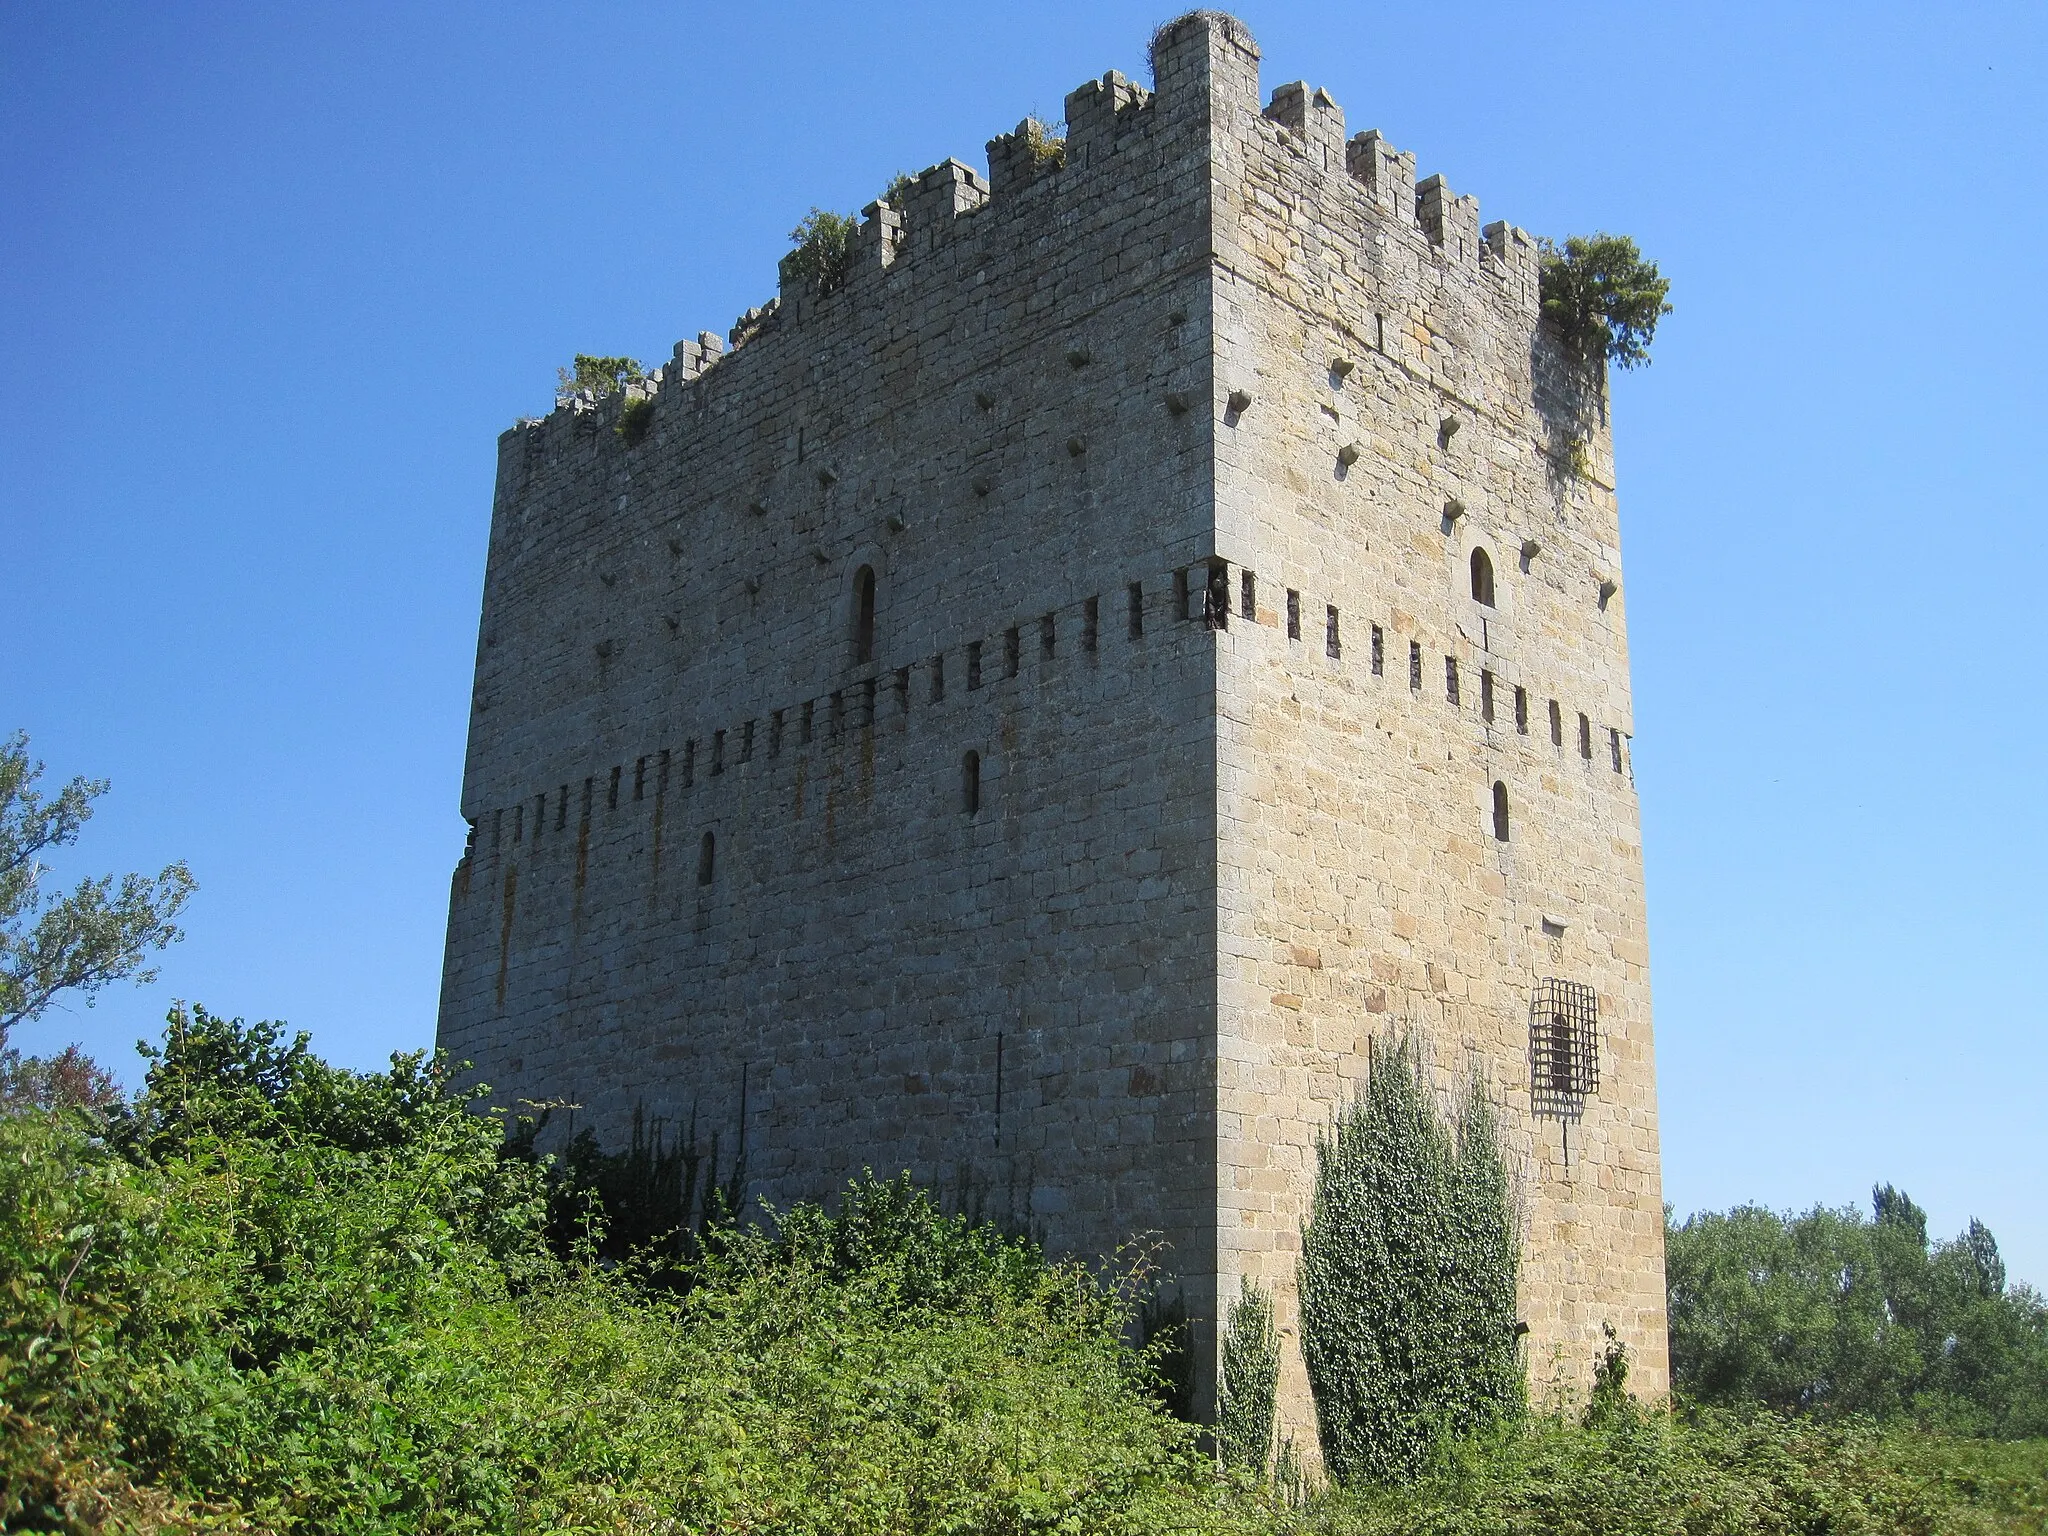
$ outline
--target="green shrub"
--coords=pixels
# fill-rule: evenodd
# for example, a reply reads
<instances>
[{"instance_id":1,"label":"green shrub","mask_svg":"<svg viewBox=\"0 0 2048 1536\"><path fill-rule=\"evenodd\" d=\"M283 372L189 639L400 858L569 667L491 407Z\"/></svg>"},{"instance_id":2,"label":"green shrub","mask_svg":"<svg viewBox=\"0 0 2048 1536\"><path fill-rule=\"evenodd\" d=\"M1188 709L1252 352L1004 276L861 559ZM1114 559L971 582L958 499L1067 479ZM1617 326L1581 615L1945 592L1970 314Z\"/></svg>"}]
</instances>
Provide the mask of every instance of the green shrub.
<instances>
[{"instance_id":1,"label":"green shrub","mask_svg":"<svg viewBox=\"0 0 2048 1536\"><path fill-rule=\"evenodd\" d=\"M558 403L579 392L601 398L646 377L641 364L631 357L576 354L573 360L573 367L558 369Z\"/></svg>"},{"instance_id":2,"label":"green shrub","mask_svg":"<svg viewBox=\"0 0 2048 1536\"><path fill-rule=\"evenodd\" d=\"M383 1074L335 1070L274 1025L225 1021L197 1009L176 1014L120 1138L84 1109L17 1106L0 1119L0 1409L6 1416L0 1507L57 1530L62 1506L139 1513L147 1529L196 1529L195 1520L324 1533L672 1529L809 1531L1250 1530L1255 1512L1218 1480L1193 1428L1175 1421L1152 1396L1153 1364L1124 1344L1136 1280L1050 1262L1032 1245L941 1211L906 1179L855 1183L832 1212L802 1205L758 1225L720 1229L697 1258L597 1263L605 1209L567 1262L546 1244L555 1169L512 1144L433 1058L397 1057Z\"/></svg>"},{"instance_id":3,"label":"green shrub","mask_svg":"<svg viewBox=\"0 0 2048 1536\"><path fill-rule=\"evenodd\" d=\"M1412 1474L1441 1433L1464 1434L1520 1413L1526 1396L1514 1314L1519 1255L1510 1187L1491 1109L1475 1081L1453 1136L1439 1117L1413 1045L1374 1041L1366 1086L1317 1143L1317 1175L1300 1258L1301 1338L1326 1467L1341 1482Z\"/></svg>"},{"instance_id":4,"label":"green shrub","mask_svg":"<svg viewBox=\"0 0 2048 1536\"><path fill-rule=\"evenodd\" d=\"M857 216L843 215L814 207L789 236L795 248L781 259L780 270L785 281L796 280L821 293L830 293L842 286L851 264Z\"/></svg>"},{"instance_id":5,"label":"green shrub","mask_svg":"<svg viewBox=\"0 0 2048 1536\"><path fill-rule=\"evenodd\" d=\"M1937 1532L2041 1530L2028 1513L2040 1511L2048 1444L2002 1466L1986 1465L1963 1446L1884 1432L1866 1423L1827 1424L1766 1413L1734 1415L1708 1410L1680 1417L1636 1409L1589 1425L1547 1416L1485 1435L1445 1443L1413 1483L1337 1489L1308 1510L1299 1529L1317 1536L1550 1536L1555 1533L1614 1536L1922 1536Z\"/></svg>"},{"instance_id":6,"label":"green shrub","mask_svg":"<svg viewBox=\"0 0 2048 1536\"><path fill-rule=\"evenodd\" d=\"M1539 243L1540 310L1568 351L1588 368L1604 357L1624 369L1647 364L1658 320L1673 310L1667 299L1670 283L1660 275L1655 263L1644 261L1633 239L1601 233L1588 237L1568 237L1560 246L1545 239Z\"/></svg>"},{"instance_id":7,"label":"green shrub","mask_svg":"<svg viewBox=\"0 0 2048 1536\"><path fill-rule=\"evenodd\" d=\"M1033 114L1019 125L1025 146L1040 169L1058 169L1064 167L1066 160L1065 124L1061 122L1049 122Z\"/></svg>"},{"instance_id":8,"label":"green shrub","mask_svg":"<svg viewBox=\"0 0 2048 1536\"><path fill-rule=\"evenodd\" d=\"M651 396L637 396L625 401L613 431L629 446L636 446L643 440L652 424L654 401Z\"/></svg>"},{"instance_id":9,"label":"green shrub","mask_svg":"<svg viewBox=\"0 0 2048 1536\"><path fill-rule=\"evenodd\" d=\"M1265 1473L1274 1435L1279 1354L1279 1342L1270 1294L1248 1277L1241 1277L1239 1298L1230 1306L1221 1354L1222 1389L1216 1433L1219 1455L1226 1466L1241 1466L1260 1476Z\"/></svg>"}]
</instances>

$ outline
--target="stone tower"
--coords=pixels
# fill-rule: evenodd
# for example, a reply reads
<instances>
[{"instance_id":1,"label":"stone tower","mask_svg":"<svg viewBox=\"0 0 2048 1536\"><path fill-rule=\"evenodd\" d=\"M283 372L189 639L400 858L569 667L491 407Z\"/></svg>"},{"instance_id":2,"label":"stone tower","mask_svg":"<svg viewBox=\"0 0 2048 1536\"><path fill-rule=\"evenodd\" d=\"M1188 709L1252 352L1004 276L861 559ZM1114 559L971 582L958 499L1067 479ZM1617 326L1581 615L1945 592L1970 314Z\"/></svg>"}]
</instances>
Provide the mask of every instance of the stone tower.
<instances>
[{"instance_id":1,"label":"stone tower","mask_svg":"<svg viewBox=\"0 0 2048 1536\"><path fill-rule=\"evenodd\" d=\"M744 1154L749 1195L824 1198L861 1169L905 1170L1085 1256L1143 1230L1164 1233L1195 1324L1198 1393L1211 1392L1218 1299L1248 1273L1271 1284L1288 1328L1316 1132L1359 1085L1372 1036L1413 1033L1447 1097L1480 1073L1499 1105L1521 1191L1533 1379L1584 1377L1611 1322L1650 1392L1665 1385L1663 1235L1639 819L1630 770L1631 701L1604 381L1572 366L1539 324L1536 248L1372 132L1352 136L1324 91L1284 84L1261 109L1257 46L1235 19L1204 11L1160 31L1150 92L1112 73L1069 95L1063 160L1026 129L989 143L989 177L949 160L865 212L844 271L819 284L785 265L781 295L720 340L684 341L655 379L603 400L577 398L502 435L462 803L473 837L454 878L439 1042L511 1099L570 1098L603 1137L621 1138L635 1108ZM1306 1381L1290 1338L1282 1414L1306 1427Z\"/></svg>"}]
</instances>

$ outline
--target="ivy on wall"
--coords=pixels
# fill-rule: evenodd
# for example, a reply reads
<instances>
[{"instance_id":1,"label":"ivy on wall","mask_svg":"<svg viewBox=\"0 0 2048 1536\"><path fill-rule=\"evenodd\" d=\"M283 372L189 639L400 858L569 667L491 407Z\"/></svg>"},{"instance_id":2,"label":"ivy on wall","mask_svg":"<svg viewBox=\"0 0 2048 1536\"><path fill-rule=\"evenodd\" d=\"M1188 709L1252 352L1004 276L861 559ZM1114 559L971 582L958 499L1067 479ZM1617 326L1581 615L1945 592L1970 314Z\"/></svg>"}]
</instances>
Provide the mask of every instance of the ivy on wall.
<instances>
[{"instance_id":1,"label":"ivy on wall","mask_svg":"<svg viewBox=\"0 0 2048 1536\"><path fill-rule=\"evenodd\" d=\"M1412 1041L1371 1043L1367 1085L1318 1139L1316 1180L1300 1260L1301 1336L1325 1464L1340 1483L1413 1475L1443 1433L1462 1434L1521 1415L1527 1399L1515 1306L1519 1251L1513 1196L1493 1112L1476 1079L1453 1126L1440 1116Z\"/></svg>"}]
</instances>

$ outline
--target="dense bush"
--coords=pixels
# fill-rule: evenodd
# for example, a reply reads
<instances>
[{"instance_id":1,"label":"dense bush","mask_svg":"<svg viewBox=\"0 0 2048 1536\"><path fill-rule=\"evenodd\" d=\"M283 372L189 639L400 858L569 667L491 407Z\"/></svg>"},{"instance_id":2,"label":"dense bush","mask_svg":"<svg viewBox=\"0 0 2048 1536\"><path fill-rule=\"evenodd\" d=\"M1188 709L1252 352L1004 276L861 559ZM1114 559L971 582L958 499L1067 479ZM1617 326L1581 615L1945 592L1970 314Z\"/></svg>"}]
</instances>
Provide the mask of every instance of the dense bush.
<instances>
[{"instance_id":1,"label":"dense bush","mask_svg":"<svg viewBox=\"0 0 2048 1536\"><path fill-rule=\"evenodd\" d=\"M401 1055L381 1074L335 1070L274 1026L224 1021L198 1010L176 1013L134 1101L81 1058L0 1061L0 1529L61 1531L548 1532L944 1532L1591 1533L2038 1531L2048 1448L1883 1433L1853 1421L1704 1412L1675 1419L1635 1408L1623 1392L1625 1358L1611 1349L1584 1419L1510 1418L1426 1445L1410 1481L1358 1479L1290 1506L1257 1482L1249 1452L1227 1471L1160 1403L1160 1360L1128 1346L1150 1278L1139 1264L1105 1276L1048 1259L1028 1242L942 1211L907 1179L857 1181L831 1211L803 1205L749 1227L729 1219L736 1173L651 1125L617 1154L584 1140L560 1163L535 1156L530 1125L509 1140L432 1058ZM1233 1315L1226 1372L1262 1461L1275 1350L1263 1297L1247 1289ZM1437 1126L1432 1178L1473 1191L1419 1233L1492 1228L1507 1193L1491 1172L1447 1173L1441 1159L1478 1158L1491 1131L1468 1110L1462 1153ZM607 1231L615 1208L656 1241L629 1255ZM1389 1097L1421 1090L1386 1067L1376 1064ZM1159 1323L1157 1353L1180 1333Z\"/></svg>"},{"instance_id":2,"label":"dense bush","mask_svg":"<svg viewBox=\"0 0 2048 1536\"><path fill-rule=\"evenodd\" d=\"M556 1255L544 1239L562 1189L427 1058L399 1056L384 1074L334 1070L271 1025L245 1026L197 1012L175 1015L137 1102L115 1111L21 1103L0 1119L0 1398L7 1414L0 1501L8 1528L97 1529L121 1512L169 1530L219 1505L268 1528L328 1532L590 1530L1132 1530L1221 1528L1227 1494L1195 1437L1150 1395L1150 1364L1122 1343L1130 1296L1077 1266L1049 1263L1030 1245L942 1213L908 1182L856 1184L834 1214L802 1206L757 1229L729 1228L679 1271L674 1252L655 1261L667 1285L650 1285L643 1266Z\"/></svg>"},{"instance_id":3,"label":"dense bush","mask_svg":"<svg viewBox=\"0 0 2048 1536\"><path fill-rule=\"evenodd\" d=\"M1932 1532L2036 1533L2048 1507L2048 1445L1993 1449L1884 1431L1863 1422L1835 1423L1706 1409L1680 1418L1640 1410L1589 1416L1585 1422L1542 1415L1512 1430L1445 1444L1411 1483L1337 1489L1304 1513L1303 1536L1678 1536L1924 1536Z\"/></svg>"},{"instance_id":4,"label":"dense bush","mask_svg":"<svg viewBox=\"0 0 2048 1536\"><path fill-rule=\"evenodd\" d=\"M1524 1376L1516 1328L1517 1234L1510 1187L1491 1109L1475 1081L1453 1134L1440 1117L1413 1045L1374 1041L1366 1086L1317 1143L1317 1173L1309 1219L1303 1226L1300 1280L1302 1351L1316 1406L1323 1457L1333 1477L1346 1482L1406 1476L1420 1466L1441 1434L1463 1435L1519 1414L1524 1402Z\"/></svg>"},{"instance_id":5,"label":"dense bush","mask_svg":"<svg viewBox=\"0 0 2048 1536\"><path fill-rule=\"evenodd\" d=\"M2026 1285L2009 1286L1992 1234L1976 1220L1957 1240L1929 1246L1924 1213L1901 1192L1885 1185L1874 1191L1873 1220L1854 1210L1816 1209L1787 1217L1754 1207L1695 1215L1667 1232L1671 1358L1676 1388L1693 1401L1731 1406L1761 1404L1824 1414L1904 1415L1966 1433L2006 1436L2048 1435L2048 1304Z\"/></svg>"}]
</instances>

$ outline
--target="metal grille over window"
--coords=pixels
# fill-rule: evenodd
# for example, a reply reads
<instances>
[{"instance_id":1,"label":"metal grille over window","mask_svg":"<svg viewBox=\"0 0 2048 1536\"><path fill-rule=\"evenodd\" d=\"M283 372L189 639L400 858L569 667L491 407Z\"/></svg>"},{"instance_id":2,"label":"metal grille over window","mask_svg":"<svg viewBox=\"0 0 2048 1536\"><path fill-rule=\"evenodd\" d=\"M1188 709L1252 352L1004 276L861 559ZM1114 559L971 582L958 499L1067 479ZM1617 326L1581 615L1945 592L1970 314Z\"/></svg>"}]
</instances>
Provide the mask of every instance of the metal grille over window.
<instances>
[{"instance_id":1,"label":"metal grille over window","mask_svg":"<svg viewBox=\"0 0 2048 1536\"><path fill-rule=\"evenodd\" d=\"M1595 990L1589 985L1547 977L1540 981L1532 997L1530 1019L1530 1048L1532 1104L1536 1114L1568 1121L1580 1118L1586 1098L1598 1091L1598 1005Z\"/></svg>"}]
</instances>

